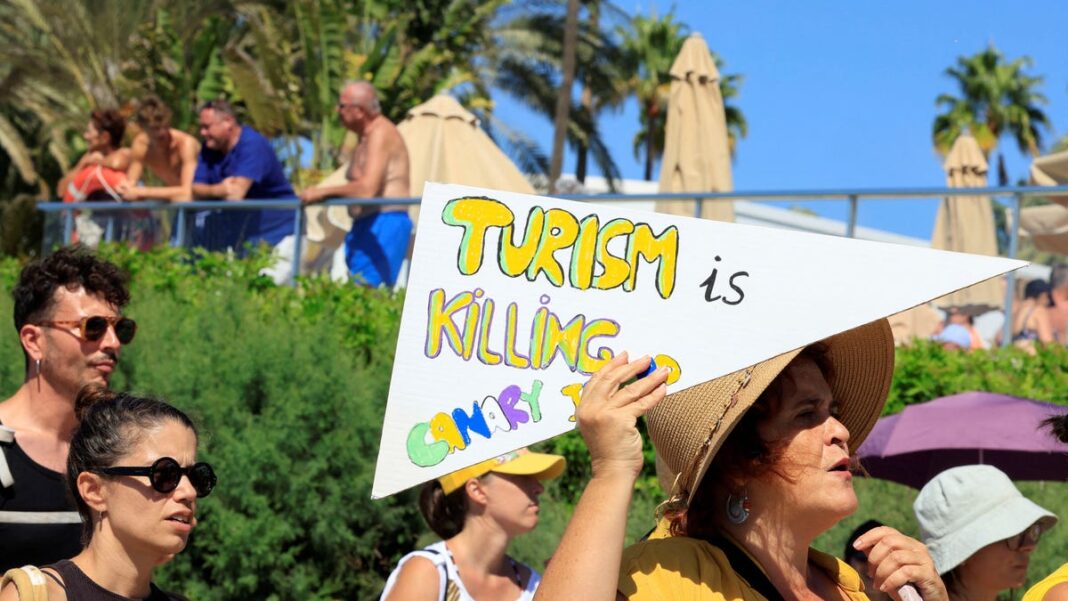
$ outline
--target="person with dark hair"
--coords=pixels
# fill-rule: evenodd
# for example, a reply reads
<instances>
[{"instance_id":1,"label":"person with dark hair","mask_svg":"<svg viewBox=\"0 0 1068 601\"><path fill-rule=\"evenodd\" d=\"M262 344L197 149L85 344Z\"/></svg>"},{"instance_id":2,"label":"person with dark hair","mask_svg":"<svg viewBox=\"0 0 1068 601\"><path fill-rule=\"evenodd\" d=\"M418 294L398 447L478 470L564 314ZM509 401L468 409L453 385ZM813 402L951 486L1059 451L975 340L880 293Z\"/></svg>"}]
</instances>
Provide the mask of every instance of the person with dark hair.
<instances>
[{"instance_id":1,"label":"person with dark hair","mask_svg":"<svg viewBox=\"0 0 1068 601\"><path fill-rule=\"evenodd\" d=\"M189 201L193 199L193 182L200 145L194 137L171 126L171 110L158 96L150 95L139 102L134 118L140 130L133 139L130 164L127 174L127 183L119 188L119 192L125 200L150 200ZM146 167L163 184L160 186L136 186Z\"/></svg>"},{"instance_id":2,"label":"person with dark hair","mask_svg":"<svg viewBox=\"0 0 1068 601\"><path fill-rule=\"evenodd\" d=\"M239 124L233 107L225 101L218 100L204 103L199 112L199 130L203 143L193 181L193 193L197 198L236 201L244 200L297 199L295 194L269 141L252 127ZM201 215L205 222L202 226L198 223L196 243L212 250L241 250L245 243L257 244L260 240L277 249L281 263L275 266L275 279L288 277L287 261L292 260L294 225L294 212L288 210L228 210L215 215Z\"/></svg>"},{"instance_id":3,"label":"person with dark hair","mask_svg":"<svg viewBox=\"0 0 1068 601\"><path fill-rule=\"evenodd\" d=\"M1068 601L1068 561L1051 574L1034 585L1024 594L1021 601ZM1063 443L1068 444L1068 413L1060 415L1055 415L1043 421L1043 425L1048 427L1052 436Z\"/></svg>"},{"instance_id":4,"label":"person with dark hair","mask_svg":"<svg viewBox=\"0 0 1068 601\"><path fill-rule=\"evenodd\" d=\"M80 390L88 384L107 385L120 357L122 346L132 341L137 324L120 313L130 300L125 275L114 265L98 258L84 247L65 247L48 257L25 266L14 289L14 325L24 352L25 380L10 398L0 403L0 571L25 563L45 564L74 555L79 549L79 518L67 496L62 477L71 437L77 424L74 402Z\"/></svg>"},{"instance_id":5,"label":"person with dark hair","mask_svg":"<svg viewBox=\"0 0 1068 601\"><path fill-rule=\"evenodd\" d=\"M1050 306L1051 302L1049 283L1043 280L1032 280L1025 285L1023 298L1019 303L1014 303L1012 313L1012 342L1016 346L1033 352L1035 343L1048 344L1054 342L1054 337Z\"/></svg>"},{"instance_id":6,"label":"person with dark hair","mask_svg":"<svg viewBox=\"0 0 1068 601\"><path fill-rule=\"evenodd\" d=\"M864 589L871 601L889 601L891 597L875 588L873 581L867 570L868 562L866 555L854 547L854 543L869 531L885 525L877 520L869 519L853 530L846 542L843 552L842 559L855 570L864 582Z\"/></svg>"},{"instance_id":7,"label":"person with dark hair","mask_svg":"<svg viewBox=\"0 0 1068 601\"><path fill-rule=\"evenodd\" d=\"M1036 548L1043 534L1056 524L1057 516L1023 496L1006 474L991 465L968 465L949 469L940 473L922 488L914 503L914 510L925 543L953 601L994 601L1002 591L1022 586L1026 581L1030 556Z\"/></svg>"},{"instance_id":8,"label":"person with dark hair","mask_svg":"<svg viewBox=\"0 0 1068 601\"><path fill-rule=\"evenodd\" d=\"M126 125L125 118L116 109L102 109L92 111L83 136L87 146L86 151L75 165L59 182L56 193L66 202L99 201L117 201L122 200L118 190L126 181L126 171L130 164L130 150L122 147ZM76 240L94 247L101 239L110 216L121 227L121 216L107 215L90 218L84 213L79 215L75 232Z\"/></svg>"},{"instance_id":9,"label":"person with dark hair","mask_svg":"<svg viewBox=\"0 0 1068 601\"><path fill-rule=\"evenodd\" d=\"M1050 313L1054 339L1061 344L1068 344L1068 264L1059 263L1052 266L1049 283L1049 292L1051 300L1050 307Z\"/></svg>"},{"instance_id":10,"label":"person with dark hair","mask_svg":"<svg viewBox=\"0 0 1068 601\"><path fill-rule=\"evenodd\" d=\"M607 362L585 385L577 411L578 428L590 449L592 474L538 590L538 599L610 600L867 599L860 576L846 563L810 547L816 537L856 510L858 501L852 485L851 457L874 425L886 400L893 372L894 346L888 320L882 319L667 396L665 382L669 372L662 367L632 383L622 385L650 368L649 357L630 362L624 353ZM946 592L923 545L885 525L865 533L852 546L866 555L878 591L896 591L910 583L926 601L945 601ZM627 507L644 459L636 419L647 412L648 431L661 463L672 475L670 497L659 507L668 532L623 549Z\"/></svg>"},{"instance_id":11,"label":"person with dark hair","mask_svg":"<svg viewBox=\"0 0 1068 601\"><path fill-rule=\"evenodd\" d=\"M536 453L520 450L456 471L424 485L420 499L420 510L429 526L443 540L402 558L388 580L381 597L381 601L434 601L442 599L453 601L469 601L481 599L531 600L540 580L537 571L507 556L507 548L514 537L533 530L538 521L538 497L543 490L542 481L558 477L566 466L562 456Z\"/></svg>"},{"instance_id":12,"label":"person with dark hair","mask_svg":"<svg viewBox=\"0 0 1068 601\"><path fill-rule=\"evenodd\" d=\"M176 598L161 591L152 582L153 570L184 549L196 521L196 500L210 494L218 481L210 464L196 461L198 433L189 416L161 400L108 391L98 386L87 386L78 397L77 404L82 411L80 424L71 441L66 470L67 485L82 519L82 551L71 559L65 559L40 568L17 568L12 572L32 573L47 584L47 598L72 601L88 601L120 599L145 599L149 601L170 601ZM0 589L0 601L30 601L41 597L21 596L15 585Z\"/></svg>"}]
</instances>

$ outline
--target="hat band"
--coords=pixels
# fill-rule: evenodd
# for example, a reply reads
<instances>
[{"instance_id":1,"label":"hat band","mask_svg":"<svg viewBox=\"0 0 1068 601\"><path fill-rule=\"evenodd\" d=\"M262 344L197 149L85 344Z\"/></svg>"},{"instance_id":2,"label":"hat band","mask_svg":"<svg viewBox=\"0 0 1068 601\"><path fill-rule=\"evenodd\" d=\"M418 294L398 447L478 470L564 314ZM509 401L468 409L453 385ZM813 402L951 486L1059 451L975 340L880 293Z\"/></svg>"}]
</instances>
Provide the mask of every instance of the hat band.
<instances>
[{"instance_id":1,"label":"hat band","mask_svg":"<svg viewBox=\"0 0 1068 601\"><path fill-rule=\"evenodd\" d=\"M690 489L696 488L697 482L691 482L694 473L699 469L709 449L727 414L737 403L739 396L751 381L752 377L753 366L745 370L736 390L731 394L729 403L716 420L708 435L686 469L677 474L672 489L672 493L669 499L660 504L656 510L658 519L667 513L686 509L693 494L692 490L679 490L680 481L689 484Z\"/></svg>"}]
</instances>

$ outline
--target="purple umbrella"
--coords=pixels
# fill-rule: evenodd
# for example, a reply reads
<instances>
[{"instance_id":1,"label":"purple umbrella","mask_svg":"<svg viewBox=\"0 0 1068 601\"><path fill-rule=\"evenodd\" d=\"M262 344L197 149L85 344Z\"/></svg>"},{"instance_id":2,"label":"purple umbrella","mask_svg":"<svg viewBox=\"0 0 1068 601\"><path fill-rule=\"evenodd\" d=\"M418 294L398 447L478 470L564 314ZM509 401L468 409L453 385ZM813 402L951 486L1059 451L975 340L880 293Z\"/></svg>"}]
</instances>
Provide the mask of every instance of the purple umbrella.
<instances>
[{"instance_id":1,"label":"purple umbrella","mask_svg":"<svg viewBox=\"0 0 1068 601\"><path fill-rule=\"evenodd\" d=\"M871 476L919 488L943 470L960 465L986 464L998 467L1014 480L1068 480L1068 447L1055 440L1040 423L1048 417L1068 412L1068 408L1050 403L985 392L967 392L905 407L901 413L880 418L871 433L858 450L861 463Z\"/></svg>"}]
</instances>

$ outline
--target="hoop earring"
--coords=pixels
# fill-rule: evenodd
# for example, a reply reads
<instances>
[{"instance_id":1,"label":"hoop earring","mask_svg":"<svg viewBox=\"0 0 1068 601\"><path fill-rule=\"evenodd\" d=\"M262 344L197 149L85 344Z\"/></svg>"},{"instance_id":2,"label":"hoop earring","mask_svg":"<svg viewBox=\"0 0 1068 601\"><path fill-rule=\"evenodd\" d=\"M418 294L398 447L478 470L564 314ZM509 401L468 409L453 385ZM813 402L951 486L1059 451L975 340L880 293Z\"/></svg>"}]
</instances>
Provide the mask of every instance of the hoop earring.
<instances>
[{"instance_id":1,"label":"hoop earring","mask_svg":"<svg viewBox=\"0 0 1068 601\"><path fill-rule=\"evenodd\" d=\"M726 515L728 520L733 524L740 525L747 521L750 515L751 505L747 492L745 489L739 497L735 497L732 493L728 495L726 503Z\"/></svg>"},{"instance_id":2,"label":"hoop earring","mask_svg":"<svg viewBox=\"0 0 1068 601\"><path fill-rule=\"evenodd\" d=\"M40 358L36 359L35 360L36 380L37 388L37 392L41 392L41 368L42 362Z\"/></svg>"}]
</instances>

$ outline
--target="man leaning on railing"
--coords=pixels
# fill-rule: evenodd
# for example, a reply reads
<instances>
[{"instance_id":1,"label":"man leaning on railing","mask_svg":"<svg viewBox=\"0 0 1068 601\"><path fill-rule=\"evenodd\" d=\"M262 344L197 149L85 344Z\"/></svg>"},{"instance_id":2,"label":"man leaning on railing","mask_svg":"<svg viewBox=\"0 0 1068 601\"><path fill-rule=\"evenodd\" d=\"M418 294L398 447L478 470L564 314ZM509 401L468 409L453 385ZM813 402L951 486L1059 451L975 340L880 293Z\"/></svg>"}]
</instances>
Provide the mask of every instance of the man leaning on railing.
<instances>
[{"instance_id":1,"label":"man leaning on railing","mask_svg":"<svg viewBox=\"0 0 1068 601\"><path fill-rule=\"evenodd\" d=\"M240 126L231 105L227 101L217 100L203 104L199 112L199 131L203 144L194 178L193 193L196 198L238 201L248 198L260 200L297 198L272 147L266 138L250 126ZM270 274L278 281L284 281L290 272L294 243L294 212L288 209L276 210L254 210L200 211L195 216L193 243L211 250L232 250L240 254L245 243L257 244L262 241L275 248L279 257Z\"/></svg>"}]
</instances>

